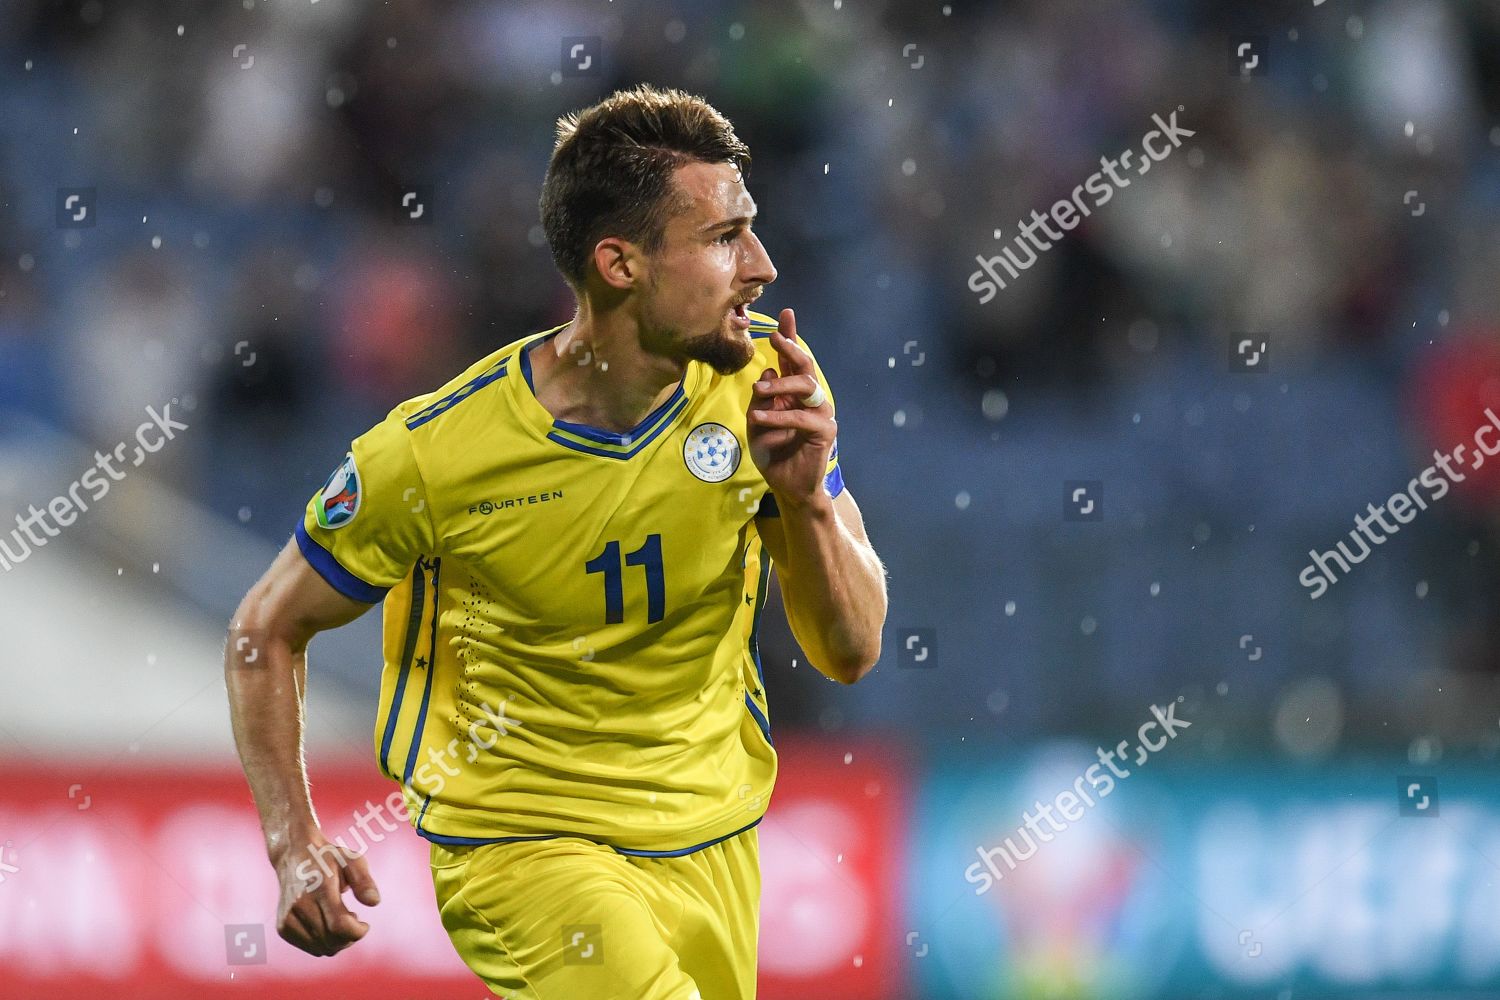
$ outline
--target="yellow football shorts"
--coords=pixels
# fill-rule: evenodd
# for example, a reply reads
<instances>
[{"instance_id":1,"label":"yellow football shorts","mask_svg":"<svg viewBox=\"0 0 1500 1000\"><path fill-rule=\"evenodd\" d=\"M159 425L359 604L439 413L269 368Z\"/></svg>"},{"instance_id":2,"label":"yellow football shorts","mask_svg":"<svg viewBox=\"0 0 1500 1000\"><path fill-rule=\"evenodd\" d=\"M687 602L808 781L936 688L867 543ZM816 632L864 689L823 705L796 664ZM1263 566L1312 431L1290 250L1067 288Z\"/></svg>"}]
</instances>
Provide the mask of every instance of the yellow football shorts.
<instances>
[{"instance_id":1,"label":"yellow football shorts","mask_svg":"<svg viewBox=\"0 0 1500 1000\"><path fill-rule=\"evenodd\" d=\"M431 846L431 859L440 917L461 957L495 994L513 1000L751 1000L755 995L760 878L757 829L753 829L681 857L655 858L621 854L606 846L574 837L466 847Z\"/></svg>"}]
</instances>

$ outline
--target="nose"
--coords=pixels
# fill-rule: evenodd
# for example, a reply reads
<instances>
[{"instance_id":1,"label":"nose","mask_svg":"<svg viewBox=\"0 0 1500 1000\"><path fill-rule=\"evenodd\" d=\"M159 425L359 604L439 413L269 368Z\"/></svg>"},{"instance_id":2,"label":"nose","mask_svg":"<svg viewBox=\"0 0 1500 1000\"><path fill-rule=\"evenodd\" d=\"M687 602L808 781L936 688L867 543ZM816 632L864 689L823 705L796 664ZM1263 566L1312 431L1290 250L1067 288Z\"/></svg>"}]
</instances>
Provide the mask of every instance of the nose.
<instances>
[{"instance_id":1,"label":"nose","mask_svg":"<svg viewBox=\"0 0 1500 1000\"><path fill-rule=\"evenodd\" d=\"M745 284L764 285L774 282L778 274L764 246L753 231L747 231L741 260L740 277Z\"/></svg>"}]
</instances>

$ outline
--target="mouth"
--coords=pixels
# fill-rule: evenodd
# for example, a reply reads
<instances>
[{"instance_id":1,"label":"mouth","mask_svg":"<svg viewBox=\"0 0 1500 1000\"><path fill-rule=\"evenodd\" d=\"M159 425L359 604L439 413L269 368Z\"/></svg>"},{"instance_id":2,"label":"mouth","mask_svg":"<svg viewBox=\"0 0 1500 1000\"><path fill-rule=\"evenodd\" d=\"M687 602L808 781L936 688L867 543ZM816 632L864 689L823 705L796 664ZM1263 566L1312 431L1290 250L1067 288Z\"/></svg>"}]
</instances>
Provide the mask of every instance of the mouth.
<instances>
[{"instance_id":1,"label":"mouth","mask_svg":"<svg viewBox=\"0 0 1500 1000\"><path fill-rule=\"evenodd\" d=\"M748 313L748 306L754 299L744 301L733 306L729 311L731 318L732 325L739 329L748 329L751 323Z\"/></svg>"}]
</instances>

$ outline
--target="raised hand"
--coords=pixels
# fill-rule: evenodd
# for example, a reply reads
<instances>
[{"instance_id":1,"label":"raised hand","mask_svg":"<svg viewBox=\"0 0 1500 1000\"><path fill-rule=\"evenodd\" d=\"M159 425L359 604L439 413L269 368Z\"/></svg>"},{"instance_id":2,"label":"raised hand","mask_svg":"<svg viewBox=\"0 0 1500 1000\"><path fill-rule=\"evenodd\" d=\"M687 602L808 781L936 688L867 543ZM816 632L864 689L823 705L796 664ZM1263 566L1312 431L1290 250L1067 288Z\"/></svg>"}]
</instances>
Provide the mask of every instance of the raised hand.
<instances>
[{"instance_id":1,"label":"raised hand","mask_svg":"<svg viewBox=\"0 0 1500 1000\"><path fill-rule=\"evenodd\" d=\"M837 433L832 406L818 382L812 357L797 343L794 311L789 308L781 311L777 331L771 334L771 341L779 356L780 372L769 368L762 371L746 415L750 455L774 493L779 506L797 506L816 501L823 491L823 477ZM805 404L804 397L823 397L816 407Z\"/></svg>"}]
</instances>

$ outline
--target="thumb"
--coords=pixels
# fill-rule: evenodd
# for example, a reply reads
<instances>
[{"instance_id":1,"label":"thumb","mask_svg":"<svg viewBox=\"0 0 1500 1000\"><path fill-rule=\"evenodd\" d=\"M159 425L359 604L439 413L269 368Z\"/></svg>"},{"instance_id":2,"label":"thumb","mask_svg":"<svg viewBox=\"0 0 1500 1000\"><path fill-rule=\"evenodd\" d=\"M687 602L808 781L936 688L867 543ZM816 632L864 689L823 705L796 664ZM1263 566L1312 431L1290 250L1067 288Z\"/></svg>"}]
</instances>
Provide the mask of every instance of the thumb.
<instances>
[{"instance_id":1,"label":"thumb","mask_svg":"<svg viewBox=\"0 0 1500 1000\"><path fill-rule=\"evenodd\" d=\"M380 901L380 893L363 856L353 856L343 870L346 884L351 889L357 901L368 906L378 905Z\"/></svg>"}]
</instances>

